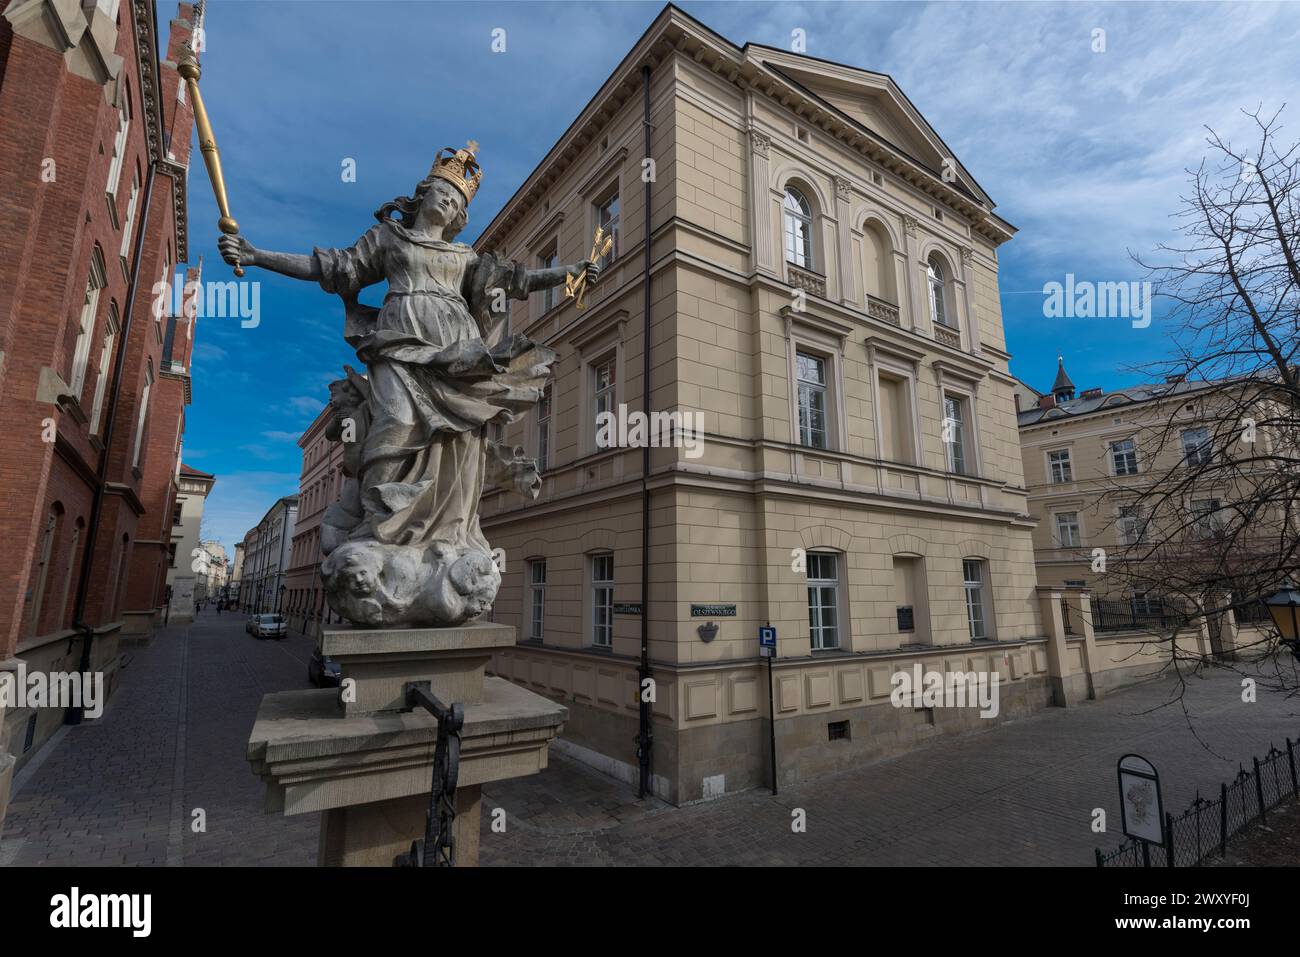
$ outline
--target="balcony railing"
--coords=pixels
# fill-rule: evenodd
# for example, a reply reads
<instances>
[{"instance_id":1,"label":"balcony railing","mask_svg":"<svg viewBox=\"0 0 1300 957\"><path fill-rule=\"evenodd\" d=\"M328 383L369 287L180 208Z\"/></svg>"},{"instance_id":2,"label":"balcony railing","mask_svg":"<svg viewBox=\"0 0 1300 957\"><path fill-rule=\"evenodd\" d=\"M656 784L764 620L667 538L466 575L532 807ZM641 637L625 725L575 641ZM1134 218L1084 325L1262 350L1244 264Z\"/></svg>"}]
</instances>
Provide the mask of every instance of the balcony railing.
<instances>
[{"instance_id":1,"label":"balcony railing","mask_svg":"<svg viewBox=\"0 0 1300 957\"><path fill-rule=\"evenodd\" d=\"M867 312L869 316L888 322L896 326L901 326L899 306L867 294Z\"/></svg>"},{"instance_id":2,"label":"balcony railing","mask_svg":"<svg viewBox=\"0 0 1300 957\"><path fill-rule=\"evenodd\" d=\"M801 289L807 293L822 297L826 297L826 281L825 277L789 262L786 263L787 281L789 285Z\"/></svg>"},{"instance_id":3,"label":"balcony railing","mask_svg":"<svg viewBox=\"0 0 1300 957\"><path fill-rule=\"evenodd\" d=\"M961 348L961 337L959 331L938 323L932 323L933 336L937 342L955 348Z\"/></svg>"}]
</instances>

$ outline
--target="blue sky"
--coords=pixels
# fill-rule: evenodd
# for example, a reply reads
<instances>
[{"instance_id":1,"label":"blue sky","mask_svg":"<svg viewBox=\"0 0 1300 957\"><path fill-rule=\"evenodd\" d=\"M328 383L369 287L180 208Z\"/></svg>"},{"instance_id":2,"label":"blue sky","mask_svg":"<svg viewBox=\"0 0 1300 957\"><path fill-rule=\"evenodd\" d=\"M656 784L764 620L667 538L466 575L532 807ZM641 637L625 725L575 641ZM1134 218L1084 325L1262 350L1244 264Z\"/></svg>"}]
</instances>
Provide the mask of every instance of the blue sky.
<instances>
[{"instance_id":1,"label":"blue sky","mask_svg":"<svg viewBox=\"0 0 1300 957\"><path fill-rule=\"evenodd\" d=\"M1013 371L1041 389L1050 384L1059 350L1077 386L1117 387L1133 380L1125 366L1159 357L1168 339L1159 317L1149 330L1133 329L1125 319L1044 319L1042 286L1070 274L1099 282L1140 279L1129 251L1146 254L1170 235L1186 175L1205 155L1205 124L1227 134L1246 130L1240 109L1299 100L1300 4L704 3L679 6L735 43L756 42L789 48L793 29L805 31L808 54L890 74L1021 232L1000 250L1002 305ZM442 146L477 138L487 175L461 239L472 240L530 172L661 9L660 3L470 3L274 0L214 0L208 3L202 89L221 149L233 214L254 245L288 252L350 243L369 226L380 203L410 192ZM243 329L236 319L200 319L193 365L194 401L187 418L185 462L219 476L207 507L204 531L231 547L278 496L296 492L301 462L296 439L324 404L327 383L355 358L341 338L341 303L310 285L250 269L261 282L261 324ZM231 278L215 249L217 209L196 149L189 181L191 258L204 256L206 280ZM1283 140L1296 139L1300 103L1293 103ZM506 52L490 50L495 28L506 30ZM1107 31L1105 53L1090 49L1097 28ZM356 161L356 182L341 179L344 159Z\"/></svg>"}]
</instances>

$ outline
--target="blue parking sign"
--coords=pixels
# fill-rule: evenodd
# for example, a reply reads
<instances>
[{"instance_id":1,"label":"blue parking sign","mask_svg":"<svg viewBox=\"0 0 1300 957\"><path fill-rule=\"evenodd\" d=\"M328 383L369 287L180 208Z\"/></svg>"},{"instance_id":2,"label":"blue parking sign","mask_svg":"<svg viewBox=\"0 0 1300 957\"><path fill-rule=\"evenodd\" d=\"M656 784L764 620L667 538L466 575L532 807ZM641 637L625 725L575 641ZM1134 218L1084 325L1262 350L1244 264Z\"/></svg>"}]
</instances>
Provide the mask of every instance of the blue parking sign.
<instances>
[{"instance_id":1,"label":"blue parking sign","mask_svg":"<svg viewBox=\"0 0 1300 957\"><path fill-rule=\"evenodd\" d=\"M775 626L760 626L759 631L760 656L769 656L774 653L776 646L777 633Z\"/></svg>"}]
</instances>

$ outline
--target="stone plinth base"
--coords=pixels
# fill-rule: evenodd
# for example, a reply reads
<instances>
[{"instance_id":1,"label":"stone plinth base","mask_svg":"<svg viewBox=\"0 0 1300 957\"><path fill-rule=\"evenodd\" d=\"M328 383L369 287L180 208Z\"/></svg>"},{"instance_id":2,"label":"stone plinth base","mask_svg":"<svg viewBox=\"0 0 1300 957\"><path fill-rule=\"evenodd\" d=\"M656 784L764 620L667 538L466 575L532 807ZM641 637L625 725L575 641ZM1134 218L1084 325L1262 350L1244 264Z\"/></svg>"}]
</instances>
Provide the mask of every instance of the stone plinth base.
<instances>
[{"instance_id":1,"label":"stone plinth base","mask_svg":"<svg viewBox=\"0 0 1300 957\"><path fill-rule=\"evenodd\" d=\"M432 693L447 705L457 701L467 705L483 701L484 669L497 649L515 645L515 630L512 626L488 623L474 623L457 627L410 629L368 629L352 627L324 627L319 643L322 653L339 663L344 677L353 679L354 687L340 689L340 704L348 716L400 711L405 705L404 684L414 681L430 681Z\"/></svg>"}]
</instances>

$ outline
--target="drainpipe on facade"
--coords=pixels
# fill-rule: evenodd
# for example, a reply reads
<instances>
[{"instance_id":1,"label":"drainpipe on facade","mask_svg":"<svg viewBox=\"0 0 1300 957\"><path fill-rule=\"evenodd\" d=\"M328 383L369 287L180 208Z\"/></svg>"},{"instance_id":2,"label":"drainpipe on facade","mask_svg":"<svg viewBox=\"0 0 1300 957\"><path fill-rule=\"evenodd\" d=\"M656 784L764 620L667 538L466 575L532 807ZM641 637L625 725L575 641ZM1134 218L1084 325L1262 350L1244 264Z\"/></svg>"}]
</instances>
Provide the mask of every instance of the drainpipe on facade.
<instances>
[{"instance_id":1,"label":"drainpipe on facade","mask_svg":"<svg viewBox=\"0 0 1300 957\"><path fill-rule=\"evenodd\" d=\"M649 441L643 445L642 468L642 543L641 570L642 593L639 680L638 687L639 732L637 742L637 752L639 767L639 797L644 798L651 790L653 737L651 727L650 703L646 698L646 682L652 679L648 648L649 628L650 510L649 474L651 461ZM643 354L643 385L644 409L648 418L651 408L651 214L652 178L643 174L644 185ZM651 157L650 87L651 69L648 64L642 67L644 100L643 115L644 137L644 158Z\"/></svg>"},{"instance_id":2,"label":"drainpipe on facade","mask_svg":"<svg viewBox=\"0 0 1300 957\"><path fill-rule=\"evenodd\" d=\"M134 307L141 269L141 263L157 167L157 157L150 157L141 212L133 252L133 261L121 326L120 343L114 360L110 393L106 412L103 444L98 461L90 515L74 605L73 628L82 633L83 641L79 670L84 674L90 671L95 628L84 621L94 554L96 549L111 450L114 437L123 373L133 319ZM79 725L84 718L84 702L81 706L69 707L65 713L64 724ZM110 596L106 595L106 607Z\"/></svg>"}]
</instances>

